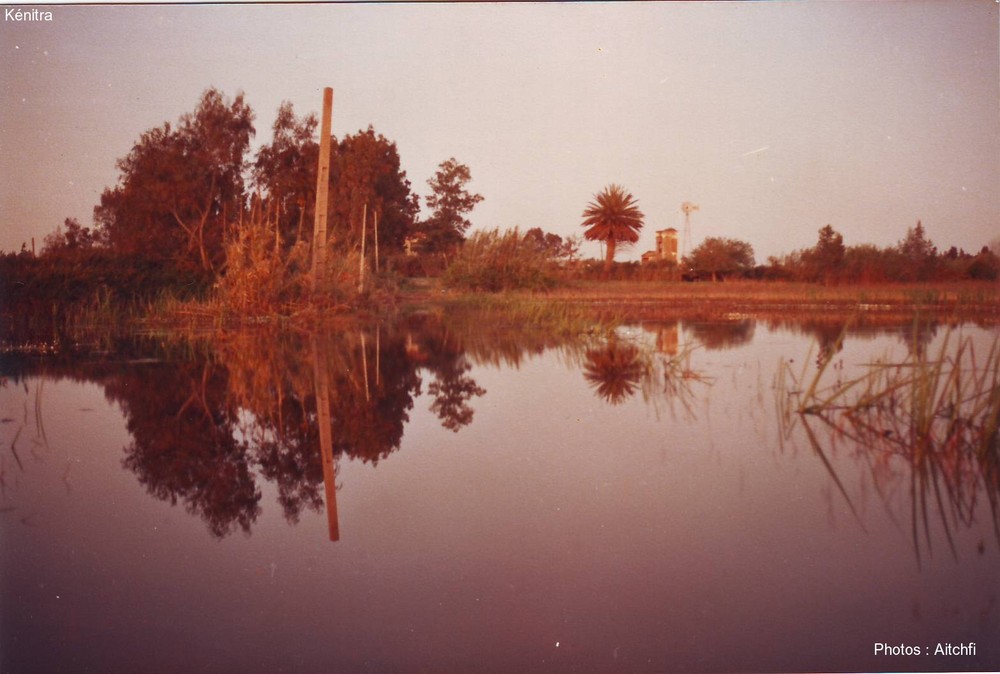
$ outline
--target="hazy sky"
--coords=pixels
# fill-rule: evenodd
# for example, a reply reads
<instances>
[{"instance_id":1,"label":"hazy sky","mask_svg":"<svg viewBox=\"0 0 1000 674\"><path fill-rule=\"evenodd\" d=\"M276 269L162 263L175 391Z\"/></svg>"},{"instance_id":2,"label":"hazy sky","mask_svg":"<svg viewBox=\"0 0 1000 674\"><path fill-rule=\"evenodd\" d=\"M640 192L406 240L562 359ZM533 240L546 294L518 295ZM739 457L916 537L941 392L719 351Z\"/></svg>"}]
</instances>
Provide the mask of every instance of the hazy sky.
<instances>
[{"instance_id":1,"label":"hazy sky","mask_svg":"<svg viewBox=\"0 0 1000 674\"><path fill-rule=\"evenodd\" d=\"M582 211L595 192L615 181L635 194L647 220L639 244L618 259L635 259L653 244L655 229L684 226L679 204L687 199L701 206L691 219L695 245L708 235L740 238L753 244L758 260L815 244L818 229L829 222L848 243L894 244L920 219L935 244L975 250L1000 235L1000 64L997 3L991 0L891 2L257 5L51 7L52 23L0 22L0 249L9 251L43 237L70 215L89 225L101 190L117 181L116 159L126 154L142 132L193 109L203 89L214 85L230 96L242 89L257 115L257 144L267 142L279 102L290 100L299 113L319 110L324 85L335 88L333 130L338 137L372 125L397 144L404 168L421 198L437 165L452 155L472 169L472 188L486 197L471 216L476 228L538 227L564 235L579 234ZM598 255L597 244L585 244L584 254Z\"/></svg>"}]
</instances>

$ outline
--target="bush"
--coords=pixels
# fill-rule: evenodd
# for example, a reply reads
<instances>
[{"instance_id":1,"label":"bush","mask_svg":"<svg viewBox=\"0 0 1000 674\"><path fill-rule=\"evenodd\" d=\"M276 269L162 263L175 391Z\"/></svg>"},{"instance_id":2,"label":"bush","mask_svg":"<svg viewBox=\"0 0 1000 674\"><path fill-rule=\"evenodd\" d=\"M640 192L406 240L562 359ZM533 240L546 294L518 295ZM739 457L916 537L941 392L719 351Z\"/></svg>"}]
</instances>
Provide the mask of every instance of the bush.
<instances>
[{"instance_id":1,"label":"bush","mask_svg":"<svg viewBox=\"0 0 1000 674\"><path fill-rule=\"evenodd\" d=\"M555 263L532 241L530 241L517 228L502 233L498 230L476 232L464 243L457 256L445 271L443 279L446 286L471 290L484 290L492 292L521 289L542 290L553 287L556 283L554 272Z\"/></svg>"},{"instance_id":2,"label":"bush","mask_svg":"<svg viewBox=\"0 0 1000 674\"><path fill-rule=\"evenodd\" d=\"M245 314L261 314L270 312L306 296L310 286L310 260L308 243L299 242L285 254L276 248L273 226L254 212L250 218L225 245L226 263L225 273L217 280L216 289L218 297L226 307Z\"/></svg>"}]
</instances>

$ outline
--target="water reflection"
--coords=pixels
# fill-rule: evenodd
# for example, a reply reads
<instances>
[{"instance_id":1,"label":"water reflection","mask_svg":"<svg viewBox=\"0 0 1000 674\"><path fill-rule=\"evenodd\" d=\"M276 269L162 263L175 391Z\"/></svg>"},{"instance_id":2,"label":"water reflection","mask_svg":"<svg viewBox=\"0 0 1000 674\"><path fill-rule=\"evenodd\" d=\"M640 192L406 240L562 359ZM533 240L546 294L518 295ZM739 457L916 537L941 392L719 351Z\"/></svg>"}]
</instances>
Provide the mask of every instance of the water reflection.
<instances>
[{"instance_id":1,"label":"water reflection","mask_svg":"<svg viewBox=\"0 0 1000 674\"><path fill-rule=\"evenodd\" d=\"M585 354L584 377L594 389L597 395L612 405L617 405L634 394L638 388L645 369L640 359L639 349L635 345L620 343L613 332L605 345L588 349Z\"/></svg>"},{"instance_id":2,"label":"water reflection","mask_svg":"<svg viewBox=\"0 0 1000 674\"><path fill-rule=\"evenodd\" d=\"M933 548L932 528L940 527L952 555L957 558L955 530L973 527L985 511L1000 542L1000 367L1000 338L995 337L983 353L970 338L946 334L934 353L929 353L928 331L915 331L904 359L880 358L865 365L858 374L849 375L830 367L832 357L821 348L819 366L810 379L798 376L784 363L778 374L778 410L786 437L800 425L813 452L823 463L837 487L857 517L857 509L830 457L842 446L868 476L880 499L896 517L908 520L917 563ZM979 541L978 552L984 553L984 541Z\"/></svg>"},{"instance_id":3,"label":"water reflection","mask_svg":"<svg viewBox=\"0 0 1000 674\"><path fill-rule=\"evenodd\" d=\"M100 352L70 352L42 359L9 353L2 357L3 372L15 379L38 374L97 382L122 411L130 438L121 462L154 498L181 506L204 521L212 536L221 538L239 531L249 535L262 512L262 483L273 484L285 519L294 525L306 511L327 513L329 539L340 540L337 478L341 460L354 459L375 466L400 450L415 402L425 391L428 408L442 428L457 433L474 423L477 402L489 394L476 378L478 366L517 370L536 355L552 351L576 371L595 396L610 407L624 408L636 400L657 410L667 404L674 418L694 423L699 405L706 403L719 372L696 363L695 353L736 350L754 342L758 320L733 315L719 322L678 320L646 321L640 329L600 327L583 331L558 331L486 320L473 312L429 312L416 313L392 324L332 326L313 334L264 329L190 338L130 338L102 344ZM995 527L1000 509L995 422L991 441L976 451L932 451L912 433L920 425L886 398L877 420L817 415L801 424L802 436L829 471L833 484L852 506L854 500L830 457L833 445L847 445L869 470L879 492L900 494L900 460L910 466L912 507L929 509L936 504L950 527L971 521L975 500L986 498ZM818 344L817 366L833 371L846 339L869 339L890 329L913 355L925 354L939 326L838 321L817 317L795 322L780 317L767 320L767 329L798 332ZM957 407L939 409L934 417L961 430L973 427L964 417L947 413ZM764 403L751 398L741 403L747 410ZM957 447L954 433L943 446Z\"/></svg>"},{"instance_id":4,"label":"water reflection","mask_svg":"<svg viewBox=\"0 0 1000 674\"><path fill-rule=\"evenodd\" d=\"M719 321L705 322L694 322L689 325L694 338L705 348L711 350L731 349L748 344L752 341L756 324L755 320L745 317L736 317Z\"/></svg>"}]
</instances>

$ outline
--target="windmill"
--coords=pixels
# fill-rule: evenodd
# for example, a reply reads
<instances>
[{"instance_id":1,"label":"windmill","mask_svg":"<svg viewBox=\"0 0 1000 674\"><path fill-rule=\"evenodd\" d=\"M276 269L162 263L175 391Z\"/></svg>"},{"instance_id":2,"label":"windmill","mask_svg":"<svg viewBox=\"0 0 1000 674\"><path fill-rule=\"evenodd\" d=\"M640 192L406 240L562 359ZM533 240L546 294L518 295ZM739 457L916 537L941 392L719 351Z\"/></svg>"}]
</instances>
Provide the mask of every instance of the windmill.
<instances>
[{"instance_id":1,"label":"windmill","mask_svg":"<svg viewBox=\"0 0 1000 674\"><path fill-rule=\"evenodd\" d=\"M683 237L682 254L682 259L688 255L691 238L690 221L690 214L695 211L699 211L699 205L686 201L681 204L681 210L685 216L685 221Z\"/></svg>"}]
</instances>

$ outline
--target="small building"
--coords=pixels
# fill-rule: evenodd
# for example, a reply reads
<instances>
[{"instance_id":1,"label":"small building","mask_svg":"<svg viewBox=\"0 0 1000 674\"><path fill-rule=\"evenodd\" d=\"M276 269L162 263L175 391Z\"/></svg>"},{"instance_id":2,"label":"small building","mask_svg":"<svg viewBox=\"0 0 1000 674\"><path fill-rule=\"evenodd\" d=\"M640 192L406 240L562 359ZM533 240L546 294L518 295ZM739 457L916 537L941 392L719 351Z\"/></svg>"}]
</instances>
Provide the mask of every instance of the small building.
<instances>
[{"instance_id":1,"label":"small building","mask_svg":"<svg viewBox=\"0 0 1000 674\"><path fill-rule=\"evenodd\" d=\"M666 261L676 264L679 262L678 255L677 229L673 228L656 231L656 245L655 250L643 253L641 257L641 263L646 264L651 262Z\"/></svg>"}]
</instances>

